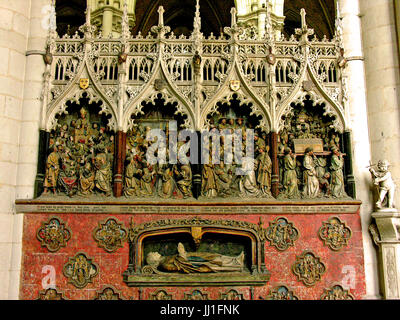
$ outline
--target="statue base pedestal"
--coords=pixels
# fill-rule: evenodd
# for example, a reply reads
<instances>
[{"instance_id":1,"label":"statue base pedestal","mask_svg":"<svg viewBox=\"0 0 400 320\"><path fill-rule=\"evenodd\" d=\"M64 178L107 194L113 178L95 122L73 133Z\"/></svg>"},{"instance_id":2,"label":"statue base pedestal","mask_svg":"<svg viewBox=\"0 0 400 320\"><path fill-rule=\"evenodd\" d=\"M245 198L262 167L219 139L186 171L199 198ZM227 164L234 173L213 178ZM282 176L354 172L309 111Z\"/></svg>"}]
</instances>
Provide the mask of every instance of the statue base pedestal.
<instances>
[{"instance_id":1,"label":"statue base pedestal","mask_svg":"<svg viewBox=\"0 0 400 320\"><path fill-rule=\"evenodd\" d=\"M394 209L382 209L372 214L372 216L375 221L380 238L375 241L379 248L379 265L381 280L381 286L383 290L384 299L400 299L400 229L400 212Z\"/></svg>"}]
</instances>

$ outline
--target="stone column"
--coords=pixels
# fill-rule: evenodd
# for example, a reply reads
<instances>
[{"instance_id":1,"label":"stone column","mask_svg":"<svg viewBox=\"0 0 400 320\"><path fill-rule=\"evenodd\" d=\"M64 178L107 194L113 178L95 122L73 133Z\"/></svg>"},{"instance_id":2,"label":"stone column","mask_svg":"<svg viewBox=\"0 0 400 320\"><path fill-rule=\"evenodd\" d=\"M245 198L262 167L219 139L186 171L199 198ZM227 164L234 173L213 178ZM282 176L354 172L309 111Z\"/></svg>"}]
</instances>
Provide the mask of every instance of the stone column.
<instances>
[{"instance_id":1,"label":"stone column","mask_svg":"<svg viewBox=\"0 0 400 320\"><path fill-rule=\"evenodd\" d=\"M276 198L279 194L279 172L278 155L277 134L276 132L271 132L270 135L271 156L272 166L271 185L271 189L272 195Z\"/></svg>"},{"instance_id":2,"label":"stone column","mask_svg":"<svg viewBox=\"0 0 400 320\"><path fill-rule=\"evenodd\" d=\"M113 12L111 7L107 7L105 8L104 9L103 15L102 32L104 37L108 37L110 33L112 33L113 16Z\"/></svg>"},{"instance_id":3,"label":"stone column","mask_svg":"<svg viewBox=\"0 0 400 320\"><path fill-rule=\"evenodd\" d=\"M370 0L366 1L360 1L360 5L362 17L363 39L364 46L367 87L368 116L369 122L372 158L374 164L379 160L388 160L391 165L390 170L397 185L400 185L400 117L399 100L400 85L399 58L397 46L394 3L394 0L387 0L373 1ZM400 194L398 193L395 198L395 203L400 204Z\"/></svg>"},{"instance_id":4,"label":"stone column","mask_svg":"<svg viewBox=\"0 0 400 320\"><path fill-rule=\"evenodd\" d=\"M385 299L400 299L400 236L399 232L400 224L400 213L396 212L396 210L392 211L383 210L378 212L373 213L372 216L375 220L377 232L374 236L375 237L375 241L379 248L379 258L380 276L381 288Z\"/></svg>"},{"instance_id":5,"label":"stone column","mask_svg":"<svg viewBox=\"0 0 400 320\"><path fill-rule=\"evenodd\" d=\"M126 133L122 132L123 131L118 131L115 137L114 168L114 197L121 197L123 192L123 183L124 165L126 154Z\"/></svg>"},{"instance_id":6,"label":"stone column","mask_svg":"<svg viewBox=\"0 0 400 320\"><path fill-rule=\"evenodd\" d=\"M29 39L25 54L26 58L25 72L20 74L25 74L23 99L19 137L18 169L16 182L17 186L16 199L29 199L34 197L34 189L37 167L39 144L39 134L42 104L41 97L43 85L43 74L45 70L45 64L43 60L48 32L49 20L51 9L51 0L39 0L31 1L31 6L27 6L25 1L22 0L25 6L30 8L30 23L23 28L29 32ZM19 282L21 262L23 215L16 215L14 220L13 231L13 241L12 256L13 258L10 270L10 281L9 298L14 299L18 298L19 292Z\"/></svg>"},{"instance_id":7,"label":"stone column","mask_svg":"<svg viewBox=\"0 0 400 320\"><path fill-rule=\"evenodd\" d=\"M12 245L21 243L21 234L22 218L15 215L15 208L13 204L16 197L17 174L19 159L18 155L20 146L24 144L20 137L22 103L24 95L24 86L27 40L28 42L31 0L18 0L14 1L0 1L0 120L1 133L0 138L0 284L0 299L18 299L19 282L19 271L21 251L21 247Z\"/></svg>"},{"instance_id":8,"label":"stone column","mask_svg":"<svg viewBox=\"0 0 400 320\"><path fill-rule=\"evenodd\" d=\"M371 158L368 126L366 93L362 41L360 9L359 5L367 0L338 0L343 29L343 38L345 51L345 55L349 61L345 70L345 76L347 80L348 102L346 106L346 111L348 122L348 126L351 130L352 141L352 158L357 198L362 201L361 212L360 211L361 218L363 237L365 273L366 281L366 298L373 299L379 298L378 268L377 265L376 252L370 237L368 230L370 222L370 212L372 212L372 195L370 191L371 177L367 167Z\"/></svg>"}]
</instances>

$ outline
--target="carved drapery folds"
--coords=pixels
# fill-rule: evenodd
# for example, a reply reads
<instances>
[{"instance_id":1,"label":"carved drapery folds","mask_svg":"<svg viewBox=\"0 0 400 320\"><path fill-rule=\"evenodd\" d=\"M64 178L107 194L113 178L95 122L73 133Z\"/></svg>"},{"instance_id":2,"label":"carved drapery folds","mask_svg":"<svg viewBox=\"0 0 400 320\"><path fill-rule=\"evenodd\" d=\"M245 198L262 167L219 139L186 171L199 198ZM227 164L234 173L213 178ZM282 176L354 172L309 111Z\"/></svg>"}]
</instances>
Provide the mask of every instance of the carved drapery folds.
<instances>
[{"instance_id":1,"label":"carved drapery folds","mask_svg":"<svg viewBox=\"0 0 400 320\"><path fill-rule=\"evenodd\" d=\"M94 151L83 152L78 158L71 151L65 164L55 165L65 152L66 147L51 156L44 183L45 191L63 192L70 196L77 194L87 196L97 192L109 196L113 188L115 197L124 195L130 198L156 197L161 198L221 198L232 197L269 199L278 195L279 191L284 199L327 197L338 199L346 198L343 170L343 143L341 133L347 128L345 107L346 95L338 60L342 55L336 40L310 38L312 32L307 26L304 11L301 29L289 39L273 37L271 31L261 38L236 24L236 11L232 10L232 24L219 36L204 37L201 32L201 18L197 4L193 34L189 37L176 37L164 23L163 8L159 8L159 22L147 36L130 37L127 25L123 26L124 33L118 38L103 38L88 19L81 29L83 37L77 35L59 37L53 33L49 36L49 52L53 57L44 81L42 129L59 136L62 125L71 126L71 105L94 104L98 110L88 112L91 127L101 117L102 138L110 151L105 154L96 150L97 141L93 138ZM244 152L244 143L241 143L243 161L240 168L246 172L244 176L236 173L237 163L230 164L223 151L219 155L225 161L209 166L202 163L201 167L185 166L179 161L165 166L156 166L144 160L148 142L145 137L149 128L166 130L169 120L177 120L177 130L188 129L198 132L226 129L254 130L255 137L254 158L251 162ZM304 150L298 152L299 140L303 140L303 147L320 147L322 139L322 151L314 150L322 165L318 165L317 178L308 178L309 172L304 173ZM113 149L111 136L120 132L127 137ZM290 164L289 156L284 160L285 147L300 156ZM272 145L267 137L269 133L279 134L278 146ZM279 177L272 173L272 166L280 168ZM73 167L68 174L61 172L63 167ZM81 141L90 146L93 141L79 139L73 143ZM60 175L67 175L58 182L53 181ZM337 148L338 155L334 155L333 147ZM267 21L268 28L272 28L271 21ZM51 145L49 154L55 146Z\"/></svg>"}]
</instances>

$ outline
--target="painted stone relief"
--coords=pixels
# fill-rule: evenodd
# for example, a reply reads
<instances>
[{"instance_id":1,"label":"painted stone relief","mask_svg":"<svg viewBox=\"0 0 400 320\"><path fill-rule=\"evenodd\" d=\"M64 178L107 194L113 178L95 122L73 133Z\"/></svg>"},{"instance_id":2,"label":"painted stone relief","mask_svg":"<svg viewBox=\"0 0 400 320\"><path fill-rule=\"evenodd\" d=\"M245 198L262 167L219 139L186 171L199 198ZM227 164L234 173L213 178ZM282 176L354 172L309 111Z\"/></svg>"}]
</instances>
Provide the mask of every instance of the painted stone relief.
<instances>
[{"instance_id":1,"label":"painted stone relief","mask_svg":"<svg viewBox=\"0 0 400 320\"><path fill-rule=\"evenodd\" d=\"M275 246L279 251L283 251L287 249L291 246L294 246L295 241L299 238L299 232L292 222L289 222L285 217L279 217L270 223L269 227L265 230L266 237L269 241L271 246Z\"/></svg>"},{"instance_id":2,"label":"painted stone relief","mask_svg":"<svg viewBox=\"0 0 400 320\"><path fill-rule=\"evenodd\" d=\"M194 290L193 292L189 294L187 293L184 294L184 300L208 300L208 294L204 294L199 290Z\"/></svg>"},{"instance_id":3,"label":"painted stone relief","mask_svg":"<svg viewBox=\"0 0 400 320\"><path fill-rule=\"evenodd\" d=\"M115 218L109 218L102 222L100 222L96 229L93 232L93 236L98 245L106 251L110 253L115 252L118 248L122 248L124 243L127 239L128 233L127 229Z\"/></svg>"},{"instance_id":4,"label":"painted stone relief","mask_svg":"<svg viewBox=\"0 0 400 320\"><path fill-rule=\"evenodd\" d=\"M329 247L330 249L335 251L339 251L345 246L347 246L349 241L351 237L351 229L343 222L337 217L332 217L327 222L323 222L323 226L319 229L318 236L323 240L325 245Z\"/></svg>"},{"instance_id":5,"label":"painted stone relief","mask_svg":"<svg viewBox=\"0 0 400 320\"><path fill-rule=\"evenodd\" d=\"M154 104L148 104L143 107L144 116L133 120L133 127L127 132L125 169L124 182L124 196L128 198L138 198L185 199L193 197L192 190L192 169L190 164L182 162L178 156L175 164L171 163L168 150L174 134L178 134L178 128L182 127L183 118L173 114L175 107L170 104L164 105L163 99L156 99ZM185 156L189 156L190 151L183 146L191 142L189 136L185 142L178 142L177 148L178 152L183 152ZM164 139L157 136L152 137L150 136L155 129L166 138ZM153 150L152 147L157 147L157 150Z\"/></svg>"},{"instance_id":6,"label":"painted stone relief","mask_svg":"<svg viewBox=\"0 0 400 320\"><path fill-rule=\"evenodd\" d=\"M48 288L48 289L40 291L38 296L37 300L67 300L62 292L58 292L58 290L54 288Z\"/></svg>"},{"instance_id":7,"label":"painted stone relief","mask_svg":"<svg viewBox=\"0 0 400 320\"><path fill-rule=\"evenodd\" d=\"M150 300L172 300L172 295L168 294L165 290L160 290L156 292L152 294L151 293Z\"/></svg>"},{"instance_id":8,"label":"painted stone relief","mask_svg":"<svg viewBox=\"0 0 400 320\"><path fill-rule=\"evenodd\" d=\"M63 268L63 273L68 279L70 283L76 287L81 289L85 287L92 282L94 277L98 274L99 268L97 264L92 261L94 260L90 258L84 253L79 251L74 257L70 257L68 261Z\"/></svg>"},{"instance_id":9,"label":"painted stone relief","mask_svg":"<svg viewBox=\"0 0 400 320\"><path fill-rule=\"evenodd\" d=\"M209 160L203 165L202 174L202 180L201 193L204 198L214 198L218 197L223 198L229 197L252 198L272 198L271 189L272 161L269 154L270 148L266 132L258 128L259 120L256 116L251 115L251 111L249 106L241 103L234 97L229 103L219 103L217 111L208 116L208 127L211 139L215 139L212 134L216 134L219 144L219 148L215 148L211 143L209 148L203 158ZM250 141L254 143L247 143Z\"/></svg>"},{"instance_id":10,"label":"painted stone relief","mask_svg":"<svg viewBox=\"0 0 400 320\"><path fill-rule=\"evenodd\" d=\"M225 293L222 293L221 296L221 300L244 300L243 294L241 294L237 291L233 289L232 289Z\"/></svg>"},{"instance_id":11,"label":"painted stone relief","mask_svg":"<svg viewBox=\"0 0 400 320\"><path fill-rule=\"evenodd\" d=\"M197 252L187 252L182 243L178 243L178 254L170 256L163 256L157 252L151 252L147 254L146 259L147 264L152 268L156 274L159 270L165 272L175 272L191 274L192 273L208 273L231 272L241 272L245 270L244 256L244 252L235 257L222 255L217 253Z\"/></svg>"},{"instance_id":12,"label":"painted stone relief","mask_svg":"<svg viewBox=\"0 0 400 320\"><path fill-rule=\"evenodd\" d=\"M71 231L62 220L57 217L51 217L48 221L42 222L42 226L38 230L36 235L38 240L41 242L41 246L47 248L51 252L56 252L62 247L66 247L67 243L71 237Z\"/></svg>"},{"instance_id":13,"label":"painted stone relief","mask_svg":"<svg viewBox=\"0 0 400 320\"><path fill-rule=\"evenodd\" d=\"M345 189L345 181L343 172L344 168L344 159L345 155L340 151L342 147L342 142L339 133L335 131L333 123L334 119L324 114L321 107L319 108L313 107L309 100L304 100L304 106L293 105L292 112L282 118L284 125L278 136L279 172L281 184L281 192L278 198L285 199L322 199L326 198L341 199L348 199Z\"/></svg>"},{"instance_id":14,"label":"painted stone relief","mask_svg":"<svg viewBox=\"0 0 400 320\"><path fill-rule=\"evenodd\" d=\"M346 290L340 285L336 285L328 289L324 289L324 292L321 297L321 300L354 300L354 296L348 291L350 290Z\"/></svg>"},{"instance_id":15,"label":"painted stone relief","mask_svg":"<svg viewBox=\"0 0 400 320\"><path fill-rule=\"evenodd\" d=\"M266 298L266 300L298 300L298 298L294 293L294 292L290 290L285 286L278 286L280 287L276 287L270 291L269 295Z\"/></svg>"},{"instance_id":16,"label":"painted stone relief","mask_svg":"<svg viewBox=\"0 0 400 320\"><path fill-rule=\"evenodd\" d=\"M94 300L126 300L122 297L121 292L120 292L112 286L107 286L101 290L96 292L96 298L95 296Z\"/></svg>"},{"instance_id":17,"label":"painted stone relief","mask_svg":"<svg viewBox=\"0 0 400 320\"><path fill-rule=\"evenodd\" d=\"M74 104L67 115L60 116L59 121L55 129L50 134L50 138L49 145L50 153L47 158L46 165L46 170L44 182L44 193L64 194L70 197L78 195L86 197L95 194L110 196L112 192L112 170L114 158L114 135L107 128L102 117L95 113L89 112L89 106L85 104L84 98L79 105Z\"/></svg>"},{"instance_id":18,"label":"painted stone relief","mask_svg":"<svg viewBox=\"0 0 400 320\"><path fill-rule=\"evenodd\" d=\"M296 260L292 267L293 272L296 276L298 280L302 282L305 286L310 287L314 285L322 279L322 275L326 272L326 266L321 262L319 257L315 256L315 254L310 251L304 251L300 256L296 256Z\"/></svg>"}]
</instances>

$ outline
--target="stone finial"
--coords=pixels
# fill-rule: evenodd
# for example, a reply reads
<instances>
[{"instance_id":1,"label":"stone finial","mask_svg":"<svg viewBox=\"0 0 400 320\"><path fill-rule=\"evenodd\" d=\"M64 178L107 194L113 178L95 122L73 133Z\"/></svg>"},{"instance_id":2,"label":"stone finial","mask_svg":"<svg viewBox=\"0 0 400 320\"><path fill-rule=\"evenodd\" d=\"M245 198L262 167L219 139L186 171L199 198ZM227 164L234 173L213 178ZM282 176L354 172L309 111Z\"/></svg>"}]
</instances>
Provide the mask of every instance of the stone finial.
<instances>
[{"instance_id":1,"label":"stone finial","mask_svg":"<svg viewBox=\"0 0 400 320\"><path fill-rule=\"evenodd\" d=\"M295 32L296 34L301 36L301 41L303 42L307 42L308 40L308 36L310 36L314 34L314 29L308 28L306 21L306 12L304 8L303 7L300 11L301 19L301 28L299 29L295 29Z\"/></svg>"},{"instance_id":2,"label":"stone finial","mask_svg":"<svg viewBox=\"0 0 400 320\"><path fill-rule=\"evenodd\" d=\"M163 6L161 6L158 8L159 18L158 26L164 26L164 14L165 10L164 10Z\"/></svg>"},{"instance_id":3,"label":"stone finial","mask_svg":"<svg viewBox=\"0 0 400 320\"><path fill-rule=\"evenodd\" d=\"M129 23L128 8L127 0L124 0L123 14L122 19L122 23L121 27L122 33L122 38L127 39L130 37Z\"/></svg>"},{"instance_id":4,"label":"stone finial","mask_svg":"<svg viewBox=\"0 0 400 320\"><path fill-rule=\"evenodd\" d=\"M237 22L236 17L237 11L235 7L232 7L231 10L231 27L232 27L236 26Z\"/></svg>"},{"instance_id":5,"label":"stone finial","mask_svg":"<svg viewBox=\"0 0 400 320\"><path fill-rule=\"evenodd\" d=\"M301 19L301 26L302 30L305 30L307 28L306 17L306 12L304 8L303 7L300 11Z\"/></svg>"},{"instance_id":6,"label":"stone finial","mask_svg":"<svg viewBox=\"0 0 400 320\"><path fill-rule=\"evenodd\" d=\"M201 24L200 7L199 0L196 0L196 8L194 22L194 32L200 33L201 29Z\"/></svg>"}]
</instances>

